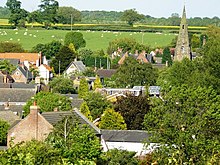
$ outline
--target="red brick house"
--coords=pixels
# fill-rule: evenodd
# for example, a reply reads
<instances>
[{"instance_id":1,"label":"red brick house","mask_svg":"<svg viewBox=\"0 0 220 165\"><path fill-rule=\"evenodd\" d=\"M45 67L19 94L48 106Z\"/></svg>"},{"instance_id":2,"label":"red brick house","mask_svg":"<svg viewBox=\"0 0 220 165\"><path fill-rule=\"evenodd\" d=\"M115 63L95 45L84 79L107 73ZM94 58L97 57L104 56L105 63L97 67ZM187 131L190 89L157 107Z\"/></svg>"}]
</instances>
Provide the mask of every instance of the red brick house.
<instances>
[{"instance_id":1,"label":"red brick house","mask_svg":"<svg viewBox=\"0 0 220 165\"><path fill-rule=\"evenodd\" d=\"M23 141L29 141L33 139L35 139L41 141L45 140L49 134L53 129L55 125L65 117L68 116L73 115L77 122L78 120L79 124L85 124L89 126L94 132L97 136L101 136L101 131L91 122L81 113L76 109L72 111L67 111L47 112L39 113L40 108L37 106L31 106L30 109L30 114L25 118L21 120L19 120L12 125L8 132L7 142L7 146L9 147L10 141L13 140L13 143L16 144Z\"/></svg>"}]
</instances>

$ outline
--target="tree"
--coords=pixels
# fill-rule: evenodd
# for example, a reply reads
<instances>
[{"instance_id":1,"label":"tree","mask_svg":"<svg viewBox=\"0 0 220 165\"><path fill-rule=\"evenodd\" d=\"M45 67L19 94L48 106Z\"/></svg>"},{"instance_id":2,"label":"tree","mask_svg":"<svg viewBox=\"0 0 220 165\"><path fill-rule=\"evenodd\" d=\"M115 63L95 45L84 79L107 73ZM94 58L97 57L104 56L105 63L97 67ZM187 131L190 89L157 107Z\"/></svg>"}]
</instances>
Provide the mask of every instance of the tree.
<instances>
[{"instance_id":1,"label":"tree","mask_svg":"<svg viewBox=\"0 0 220 165\"><path fill-rule=\"evenodd\" d=\"M109 45L107 49L107 52L110 56L114 51L118 51L118 49L121 49L122 51L122 53L130 52L137 43L135 39L131 38L119 38L121 39L116 39L110 42L109 41Z\"/></svg>"},{"instance_id":2,"label":"tree","mask_svg":"<svg viewBox=\"0 0 220 165\"><path fill-rule=\"evenodd\" d=\"M97 88L102 88L102 85L100 79L98 75L96 75L96 78L94 82L94 90Z\"/></svg>"},{"instance_id":3,"label":"tree","mask_svg":"<svg viewBox=\"0 0 220 165\"><path fill-rule=\"evenodd\" d=\"M77 21L81 21L82 15L81 17L81 12L78 10L72 7L59 7L58 11L59 23L68 24L69 24L73 23Z\"/></svg>"},{"instance_id":4,"label":"tree","mask_svg":"<svg viewBox=\"0 0 220 165\"><path fill-rule=\"evenodd\" d=\"M80 78L80 83L78 91L78 94L79 98L83 98L84 99L88 96L89 92L89 86L87 81L86 78L82 78L81 80Z\"/></svg>"},{"instance_id":5,"label":"tree","mask_svg":"<svg viewBox=\"0 0 220 165\"><path fill-rule=\"evenodd\" d=\"M2 145L6 145L7 143L7 133L10 125L5 121L4 121L0 119L0 131L1 129L0 134L0 147Z\"/></svg>"},{"instance_id":6,"label":"tree","mask_svg":"<svg viewBox=\"0 0 220 165\"><path fill-rule=\"evenodd\" d=\"M11 14L9 19L9 23L11 23L15 25L16 26L20 24L20 25L24 26L25 24L26 18L28 14L28 12L26 10L22 9L21 8L21 2L17 0L7 0L6 5L9 10L10 10Z\"/></svg>"},{"instance_id":7,"label":"tree","mask_svg":"<svg viewBox=\"0 0 220 165\"><path fill-rule=\"evenodd\" d=\"M59 5L59 3L55 0L41 0L41 4L39 6L40 9L39 10L41 14L40 15L41 19L40 19L44 24L47 29L51 24L51 23L56 24L54 23L58 23L57 13Z\"/></svg>"},{"instance_id":8,"label":"tree","mask_svg":"<svg viewBox=\"0 0 220 165\"><path fill-rule=\"evenodd\" d=\"M12 165L23 164L27 164L31 165L38 164L57 164L62 163L62 158L58 149L56 149L45 143L40 141L33 140L25 143L23 142L9 148L1 154L0 155L0 164L8 164Z\"/></svg>"},{"instance_id":9,"label":"tree","mask_svg":"<svg viewBox=\"0 0 220 165\"><path fill-rule=\"evenodd\" d=\"M104 97L99 93L97 92L89 92L89 95L84 99L88 106L91 113L91 115L93 119L94 120L98 118L100 118L103 113L107 108L111 108L112 106L110 102Z\"/></svg>"},{"instance_id":10,"label":"tree","mask_svg":"<svg viewBox=\"0 0 220 165\"><path fill-rule=\"evenodd\" d=\"M101 117L101 120L99 126L100 129L117 130L126 130L127 128L127 127L123 118L119 112L116 112L112 109L106 109Z\"/></svg>"},{"instance_id":11,"label":"tree","mask_svg":"<svg viewBox=\"0 0 220 165\"><path fill-rule=\"evenodd\" d=\"M138 96L128 95L125 97L119 97L114 105L114 107L115 111L120 113L123 117L127 126L127 129L130 130L141 130L142 128L142 124L144 120L144 115L148 112L150 108L150 104L149 100L147 96Z\"/></svg>"},{"instance_id":12,"label":"tree","mask_svg":"<svg viewBox=\"0 0 220 165\"><path fill-rule=\"evenodd\" d=\"M52 42L45 44L38 44L32 48L31 52L35 52L37 53L41 52L44 56L46 56L47 59L51 59L51 58L55 57L55 56L60 50L62 46L61 42L57 41L52 41Z\"/></svg>"},{"instance_id":13,"label":"tree","mask_svg":"<svg viewBox=\"0 0 220 165\"><path fill-rule=\"evenodd\" d=\"M57 77L53 79L53 80L49 82L49 86L50 86L52 92L57 93L65 94L72 93L76 93L74 88L73 85L73 81L71 79L65 78L61 76L59 77Z\"/></svg>"},{"instance_id":14,"label":"tree","mask_svg":"<svg viewBox=\"0 0 220 165\"><path fill-rule=\"evenodd\" d=\"M70 163L78 164L80 160L87 161L96 161L100 156L101 152L101 148L99 140L89 127L85 125L79 125L74 116L75 115L71 115L71 116L66 117L54 127L53 132L50 133L47 139L47 142L62 153L63 158L67 159Z\"/></svg>"},{"instance_id":15,"label":"tree","mask_svg":"<svg viewBox=\"0 0 220 165\"><path fill-rule=\"evenodd\" d=\"M157 84L161 87L163 91L168 91L174 87L180 86L183 84L187 84L187 85L192 87L195 86L207 87L213 84L212 80L213 78L211 77L207 71L207 69L204 64L203 59L199 58L194 59L196 60L190 61L189 59L185 58L180 62L175 62L173 65L162 72L161 72L157 81Z\"/></svg>"},{"instance_id":16,"label":"tree","mask_svg":"<svg viewBox=\"0 0 220 165\"><path fill-rule=\"evenodd\" d=\"M130 10L125 10L123 13L122 18L121 16L122 21L126 21L130 26L133 26L134 23L143 19L144 19L144 15L140 14L138 14L138 12L134 9L128 9Z\"/></svg>"},{"instance_id":17,"label":"tree","mask_svg":"<svg viewBox=\"0 0 220 165\"><path fill-rule=\"evenodd\" d=\"M101 155L101 157L100 161L96 164L101 165L138 165L139 163L138 159L136 157L135 159L135 154L137 153L124 150L112 149L105 152Z\"/></svg>"},{"instance_id":18,"label":"tree","mask_svg":"<svg viewBox=\"0 0 220 165\"><path fill-rule=\"evenodd\" d=\"M36 101L37 105L40 107L40 111L43 112L47 112L54 111L55 108L59 110L60 111L68 111L72 109L71 105L71 101L65 96L56 93L46 92L40 92L36 94L33 99L28 100L26 104L23 108L25 112L24 114L26 117L29 113L30 109L29 109L32 104L33 106L33 102Z\"/></svg>"},{"instance_id":19,"label":"tree","mask_svg":"<svg viewBox=\"0 0 220 165\"><path fill-rule=\"evenodd\" d=\"M70 48L66 46L62 46L58 53L54 56L56 57L52 59L52 63L51 65L54 69L56 74L60 73L58 74L62 73L75 58L75 54L73 54L73 52L69 49Z\"/></svg>"},{"instance_id":20,"label":"tree","mask_svg":"<svg viewBox=\"0 0 220 165\"><path fill-rule=\"evenodd\" d=\"M40 13L37 9L37 11L35 11L28 13L28 15L27 19L28 23L32 23L32 27L33 27L33 23L37 22L41 22L40 19Z\"/></svg>"},{"instance_id":21,"label":"tree","mask_svg":"<svg viewBox=\"0 0 220 165\"><path fill-rule=\"evenodd\" d=\"M86 102L83 102L80 107L80 111L91 121L93 121L91 114L91 113L88 106Z\"/></svg>"},{"instance_id":22,"label":"tree","mask_svg":"<svg viewBox=\"0 0 220 165\"><path fill-rule=\"evenodd\" d=\"M21 44L12 42L0 42L0 53L5 53L9 52L14 53L23 53L24 51L24 49L23 49Z\"/></svg>"},{"instance_id":23,"label":"tree","mask_svg":"<svg viewBox=\"0 0 220 165\"><path fill-rule=\"evenodd\" d=\"M116 73L114 74L115 80L117 87L130 87L137 86L154 85L158 76L158 73L156 69L154 69L150 63L140 63L135 59L132 57L127 57L122 65L118 68Z\"/></svg>"},{"instance_id":24,"label":"tree","mask_svg":"<svg viewBox=\"0 0 220 165\"><path fill-rule=\"evenodd\" d=\"M191 40L191 46L194 51L195 49L200 47L200 39L198 35L194 34L193 33Z\"/></svg>"},{"instance_id":25,"label":"tree","mask_svg":"<svg viewBox=\"0 0 220 165\"><path fill-rule=\"evenodd\" d=\"M86 46L86 42L83 38L83 34L79 32L68 32L65 36L65 38L64 42L66 46L69 46L71 42L72 44L73 42L73 46L74 45L76 50L78 50L78 49Z\"/></svg>"},{"instance_id":26,"label":"tree","mask_svg":"<svg viewBox=\"0 0 220 165\"><path fill-rule=\"evenodd\" d=\"M7 60L3 60L1 61L0 62L0 71L8 72L10 74L17 68Z\"/></svg>"},{"instance_id":27,"label":"tree","mask_svg":"<svg viewBox=\"0 0 220 165\"><path fill-rule=\"evenodd\" d=\"M165 64L167 60L168 63L168 66L171 66L172 64L172 60L170 51L169 47L167 47L163 50L162 63Z\"/></svg>"},{"instance_id":28,"label":"tree","mask_svg":"<svg viewBox=\"0 0 220 165\"><path fill-rule=\"evenodd\" d=\"M206 164L209 159L214 155L217 154L220 148L219 137L220 129L220 113L219 109L220 103L220 96L210 87L190 87L184 84L181 86L175 87L162 98L166 101L159 100L152 102L152 109L145 115L144 124L144 128L152 133L151 142L160 143L160 147L152 153L155 161L159 164Z\"/></svg>"}]
</instances>

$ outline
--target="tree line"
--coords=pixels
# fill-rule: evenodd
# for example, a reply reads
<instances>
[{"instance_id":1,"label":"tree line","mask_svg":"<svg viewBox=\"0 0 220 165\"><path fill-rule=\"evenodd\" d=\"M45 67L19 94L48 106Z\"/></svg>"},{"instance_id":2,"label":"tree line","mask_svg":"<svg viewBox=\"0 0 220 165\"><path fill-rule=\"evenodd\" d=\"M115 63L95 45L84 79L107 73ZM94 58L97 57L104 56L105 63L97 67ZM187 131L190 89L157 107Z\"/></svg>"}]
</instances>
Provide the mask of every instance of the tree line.
<instances>
[{"instance_id":1,"label":"tree line","mask_svg":"<svg viewBox=\"0 0 220 165\"><path fill-rule=\"evenodd\" d=\"M130 26L135 22L152 25L171 26L179 26L181 18L179 14L175 13L171 14L171 16L167 18L163 17L159 18L151 17L153 16L140 14L134 9L131 9L119 12L115 11L80 11L72 7L60 7L58 2L54 0L44 0L38 5L39 9L35 11L31 12L26 11L25 9L21 9L21 2L17 0L8 0L5 7L0 7L0 18L8 18L10 23L17 25L15 26L25 24L25 20L29 23L34 23L36 22L40 23L44 23L46 27L51 24L58 23L68 24L76 22L89 23L107 23L111 24L122 23L122 25L126 21ZM199 17L192 17L188 19L189 26L206 26L211 25L220 26L220 18L216 16L212 18L204 17L205 18Z\"/></svg>"}]
</instances>

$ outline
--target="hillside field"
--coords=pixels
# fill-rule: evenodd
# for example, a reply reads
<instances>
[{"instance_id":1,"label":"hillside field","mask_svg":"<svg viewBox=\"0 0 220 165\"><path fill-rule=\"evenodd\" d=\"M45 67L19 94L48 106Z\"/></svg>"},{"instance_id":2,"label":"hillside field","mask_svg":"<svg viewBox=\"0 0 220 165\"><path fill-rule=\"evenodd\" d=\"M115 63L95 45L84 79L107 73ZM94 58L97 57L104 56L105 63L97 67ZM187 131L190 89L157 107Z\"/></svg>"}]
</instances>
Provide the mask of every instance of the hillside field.
<instances>
[{"instance_id":1,"label":"hillside field","mask_svg":"<svg viewBox=\"0 0 220 165\"><path fill-rule=\"evenodd\" d=\"M87 44L86 43L86 48L93 50L98 50L102 49L105 50L108 46L109 42L117 38L125 38L123 37L131 38L131 37L135 39L139 42L142 43L142 39L144 44L149 45L153 47L155 47L159 46L159 47L168 45L175 36L175 34L152 33L127 32L121 32L99 31L90 31L86 30L88 31L78 31L82 33L83 33L85 39ZM65 34L70 31L60 30L38 30L24 29L20 30L4 29L0 29L0 41L10 41L17 42L21 43L25 50L31 50L31 48L39 43L40 43L44 44L52 41L55 40L61 41L63 43L65 35Z\"/></svg>"}]
</instances>

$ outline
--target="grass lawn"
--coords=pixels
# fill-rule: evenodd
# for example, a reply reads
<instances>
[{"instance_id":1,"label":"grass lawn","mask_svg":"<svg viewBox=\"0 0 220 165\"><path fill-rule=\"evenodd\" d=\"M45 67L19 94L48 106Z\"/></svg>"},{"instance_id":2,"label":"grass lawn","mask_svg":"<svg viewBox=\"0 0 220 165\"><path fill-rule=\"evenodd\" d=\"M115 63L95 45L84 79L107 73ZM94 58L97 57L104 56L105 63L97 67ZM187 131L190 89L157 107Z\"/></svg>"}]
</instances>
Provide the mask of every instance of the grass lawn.
<instances>
[{"instance_id":1,"label":"grass lawn","mask_svg":"<svg viewBox=\"0 0 220 165\"><path fill-rule=\"evenodd\" d=\"M86 43L86 48L88 48L92 50L99 50L101 49L106 50L108 46L109 42L117 38L131 37L135 39L139 42L142 43L142 38L144 44L149 45L153 47L155 47L159 46L159 47L168 45L175 36L174 34L149 33L127 32L115 32L95 31L79 31L83 34L87 44ZM53 40L57 40L63 42L65 35L65 34L70 31L58 30L43 30L29 29L26 31L25 29L21 30L4 29L0 29L0 41L10 41L17 42L21 43L24 48L24 49L29 50L34 46L40 43L44 44L52 41Z\"/></svg>"}]
</instances>

